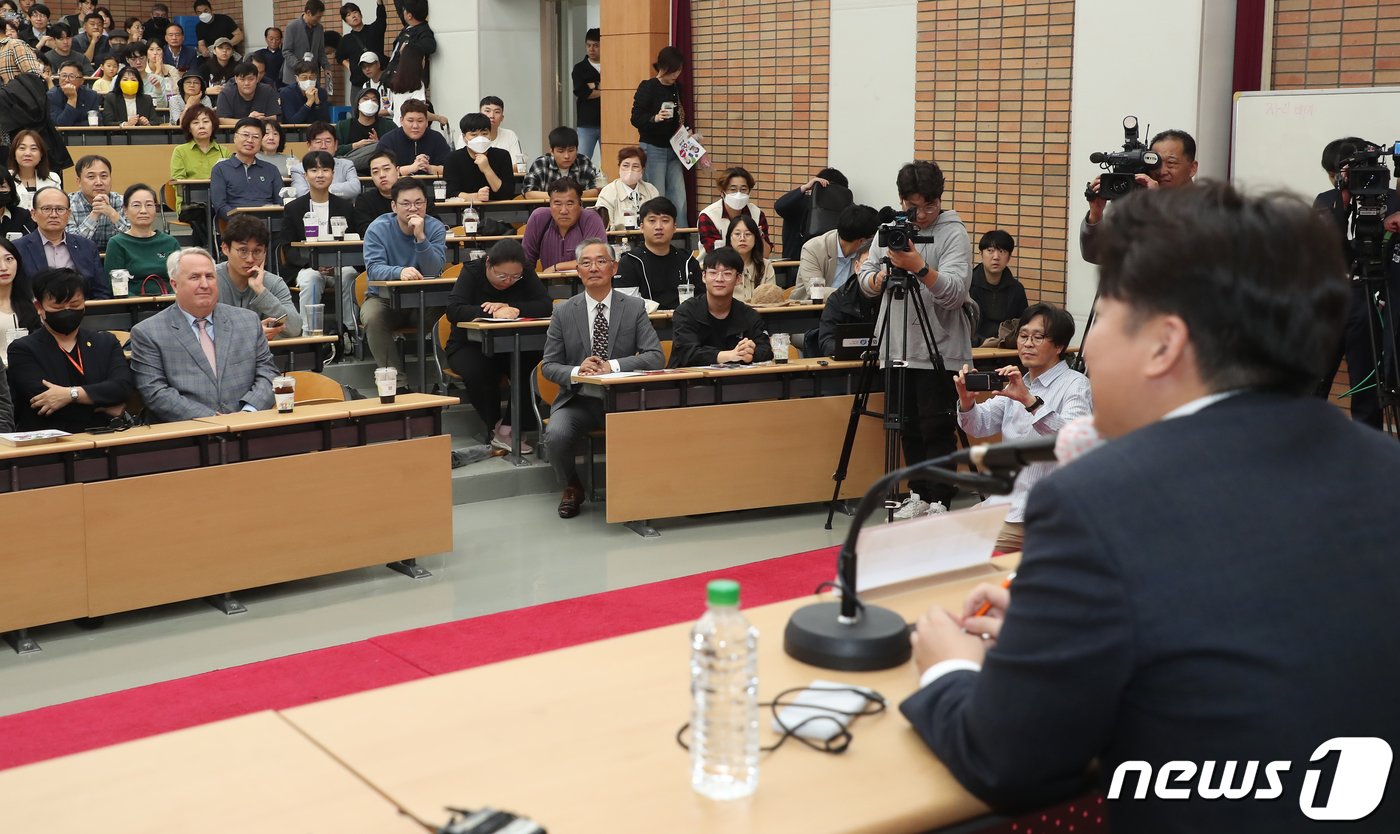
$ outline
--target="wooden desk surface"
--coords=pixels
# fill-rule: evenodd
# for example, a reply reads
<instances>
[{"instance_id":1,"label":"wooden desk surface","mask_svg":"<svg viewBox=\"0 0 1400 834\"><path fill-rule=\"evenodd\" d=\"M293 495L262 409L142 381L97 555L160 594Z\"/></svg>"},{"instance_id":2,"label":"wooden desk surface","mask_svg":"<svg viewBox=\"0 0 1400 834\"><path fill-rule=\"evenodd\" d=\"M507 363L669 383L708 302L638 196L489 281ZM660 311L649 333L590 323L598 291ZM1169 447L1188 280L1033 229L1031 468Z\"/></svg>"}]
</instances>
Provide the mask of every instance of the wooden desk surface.
<instances>
[{"instance_id":1,"label":"wooden desk surface","mask_svg":"<svg viewBox=\"0 0 1400 834\"><path fill-rule=\"evenodd\" d=\"M791 743L761 759L759 787L752 799L728 803L708 801L691 792L688 756L672 738L689 716L689 622L290 709L282 713L318 744L412 814L430 819L445 804L519 809L551 830L574 833L627 831L838 832L912 832L935 828L985 814L985 806L961 788L897 712L897 703L918 687L913 665L872 673L837 673L800 664L782 653L782 632L791 611L814 600L813 596L746 611L759 631L760 699L820 678L872 687L888 699L887 713L853 722L854 742L843 755L823 755ZM973 585L1001 574L989 564L880 601L911 621L933 603L957 610ZM767 710L761 717L764 744L775 740ZM463 754L463 744L490 754Z\"/></svg>"},{"instance_id":2,"label":"wooden desk surface","mask_svg":"<svg viewBox=\"0 0 1400 834\"><path fill-rule=\"evenodd\" d=\"M229 210L229 214L243 214L259 216L280 215L285 211L283 205L265 205L263 206L255 206L235 208Z\"/></svg>"},{"instance_id":3,"label":"wooden desk surface","mask_svg":"<svg viewBox=\"0 0 1400 834\"><path fill-rule=\"evenodd\" d=\"M304 249L328 249L345 248L358 249L363 248L364 243L363 239L358 238L346 240L322 239L297 241L290 244L293 248Z\"/></svg>"},{"instance_id":4,"label":"wooden desk surface","mask_svg":"<svg viewBox=\"0 0 1400 834\"><path fill-rule=\"evenodd\" d=\"M118 298L89 300L85 302L85 308L90 310L94 308L100 310L111 308L119 308L142 304L169 304L174 302L176 297L172 294L167 295L147 296L132 295Z\"/></svg>"},{"instance_id":5,"label":"wooden desk surface","mask_svg":"<svg viewBox=\"0 0 1400 834\"><path fill-rule=\"evenodd\" d=\"M92 442L94 448L100 449L117 447L206 435L220 434L226 431L226 427L199 420L189 420L134 427L125 431L97 434L86 433L73 436Z\"/></svg>"},{"instance_id":6,"label":"wooden desk surface","mask_svg":"<svg viewBox=\"0 0 1400 834\"><path fill-rule=\"evenodd\" d=\"M198 418L197 421L221 427L227 431L234 431L269 428L281 425L295 425L326 420L347 418L350 412L343 403L321 403L308 405L299 405L289 414L278 413L275 409Z\"/></svg>"},{"instance_id":7,"label":"wooden desk surface","mask_svg":"<svg viewBox=\"0 0 1400 834\"><path fill-rule=\"evenodd\" d=\"M575 383L588 384L603 387L636 385L648 382L667 381L687 381L704 379L706 375L702 369L694 368L666 369L661 371L647 372L641 375L635 376L605 378L585 376L576 376L572 378Z\"/></svg>"},{"instance_id":8,"label":"wooden desk surface","mask_svg":"<svg viewBox=\"0 0 1400 834\"><path fill-rule=\"evenodd\" d=\"M399 813L392 804L275 713L263 712L0 772L0 831L60 834L92 831L95 825L104 832L194 831L235 821L239 829L260 832L344 832L422 834L423 829ZM447 814L439 807L427 819L442 822Z\"/></svg>"},{"instance_id":9,"label":"wooden desk surface","mask_svg":"<svg viewBox=\"0 0 1400 834\"><path fill-rule=\"evenodd\" d=\"M368 286L406 290L421 287L450 286L457 281L455 277L426 277L419 280L368 281Z\"/></svg>"},{"instance_id":10,"label":"wooden desk surface","mask_svg":"<svg viewBox=\"0 0 1400 834\"><path fill-rule=\"evenodd\" d=\"M569 279L575 279L579 277L577 271L561 271L557 272L549 271L541 271L536 274L543 281Z\"/></svg>"},{"instance_id":11,"label":"wooden desk surface","mask_svg":"<svg viewBox=\"0 0 1400 834\"><path fill-rule=\"evenodd\" d=\"M465 321L457 323L457 327L468 330L495 331L499 330L532 329L547 328L550 322L549 317L520 320Z\"/></svg>"},{"instance_id":12,"label":"wooden desk surface","mask_svg":"<svg viewBox=\"0 0 1400 834\"><path fill-rule=\"evenodd\" d=\"M280 338L269 341L270 350L289 349L295 347L335 343L339 341L339 337L331 334L325 334L318 336L304 336Z\"/></svg>"},{"instance_id":13,"label":"wooden desk surface","mask_svg":"<svg viewBox=\"0 0 1400 834\"><path fill-rule=\"evenodd\" d=\"M446 408L462 402L456 397L419 393L397 394L394 403L381 403L378 397L347 401L338 405L346 409L350 417L390 413L432 407Z\"/></svg>"},{"instance_id":14,"label":"wooden desk surface","mask_svg":"<svg viewBox=\"0 0 1400 834\"><path fill-rule=\"evenodd\" d=\"M0 461L55 454L83 451L93 448L92 439L86 435L75 434L51 442L19 447L4 444L0 444Z\"/></svg>"}]
</instances>

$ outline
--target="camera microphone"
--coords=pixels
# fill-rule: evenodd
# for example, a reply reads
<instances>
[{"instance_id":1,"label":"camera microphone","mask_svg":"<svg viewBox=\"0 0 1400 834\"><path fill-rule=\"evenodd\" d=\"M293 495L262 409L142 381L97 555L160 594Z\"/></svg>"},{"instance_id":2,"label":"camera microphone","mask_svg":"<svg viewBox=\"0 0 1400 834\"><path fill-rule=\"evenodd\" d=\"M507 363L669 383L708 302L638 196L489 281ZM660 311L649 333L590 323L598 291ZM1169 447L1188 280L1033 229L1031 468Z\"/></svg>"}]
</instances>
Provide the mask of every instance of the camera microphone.
<instances>
[{"instance_id":1,"label":"camera microphone","mask_svg":"<svg viewBox=\"0 0 1400 834\"><path fill-rule=\"evenodd\" d=\"M1111 155L1101 152L1095 152L1090 155L1091 163L1099 164L1108 161Z\"/></svg>"},{"instance_id":2,"label":"camera microphone","mask_svg":"<svg viewBox=\"0 0 1400 834\"><path fill-rule=\"evenodd\" d=\"M879 210L878 214L879 222L883 224L889 223L895 220L900 216L900 212L889 206L885 206Z\"/></svg>"}]
</instances>

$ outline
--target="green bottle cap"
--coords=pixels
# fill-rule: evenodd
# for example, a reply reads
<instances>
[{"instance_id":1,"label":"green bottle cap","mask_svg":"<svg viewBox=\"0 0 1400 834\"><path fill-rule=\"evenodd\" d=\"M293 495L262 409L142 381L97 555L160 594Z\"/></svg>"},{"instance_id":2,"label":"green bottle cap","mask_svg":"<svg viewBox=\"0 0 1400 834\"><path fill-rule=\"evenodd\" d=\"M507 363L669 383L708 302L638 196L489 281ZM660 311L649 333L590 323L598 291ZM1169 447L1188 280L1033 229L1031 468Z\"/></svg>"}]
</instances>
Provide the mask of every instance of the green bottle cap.
<instances>
[{"instance_id":1,"label":"green bottle cap","mask_svg":"<svg viewBox=\"0 0 1400 834\"><path fill-rule=\"evenodd\" d=\"M707 600L710 605L738 606L740 597L740 587L737 581L725 579L711 580L707 586Z\"/></svg>"}]
</instances>

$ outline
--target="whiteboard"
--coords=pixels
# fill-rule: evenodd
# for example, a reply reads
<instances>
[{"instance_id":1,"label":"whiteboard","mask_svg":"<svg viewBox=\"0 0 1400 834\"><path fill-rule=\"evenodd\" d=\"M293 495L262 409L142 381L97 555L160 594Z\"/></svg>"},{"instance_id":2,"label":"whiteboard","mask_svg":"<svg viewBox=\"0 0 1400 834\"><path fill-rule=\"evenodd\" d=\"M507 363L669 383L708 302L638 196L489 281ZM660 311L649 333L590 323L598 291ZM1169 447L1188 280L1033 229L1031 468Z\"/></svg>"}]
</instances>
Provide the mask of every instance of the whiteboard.
<instances>
[{"instance_id":1,"label":"whiteboard","mask_svg":"<svg viewBox=\"0 0 1400 834\"><path fill-rule=\"evenodd\" d=\"M1346 136L1356 136L1388 146L1400 138L1400 87L1238 93L1235 97L1231 153L1231 181L1253 193L1282 188L1310 199L1331 187L1319 161L1325 144Z\"/></svg>"}]
</instances>

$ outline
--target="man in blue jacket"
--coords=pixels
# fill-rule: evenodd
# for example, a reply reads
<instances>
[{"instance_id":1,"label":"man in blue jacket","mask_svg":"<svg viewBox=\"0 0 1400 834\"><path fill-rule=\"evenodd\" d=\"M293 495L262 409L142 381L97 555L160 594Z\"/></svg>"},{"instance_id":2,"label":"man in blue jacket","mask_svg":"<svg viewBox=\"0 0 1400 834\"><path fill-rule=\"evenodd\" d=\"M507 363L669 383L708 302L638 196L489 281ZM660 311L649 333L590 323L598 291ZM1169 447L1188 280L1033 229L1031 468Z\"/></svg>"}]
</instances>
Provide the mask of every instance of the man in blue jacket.
<instances>
[{"instance_id":1,"label":"man in blue jacket","mask_svg":"<svg viewBox=\"0 0 1400 834\"><path fill-rule=\"evenodd\" d=\"M65 229L71 213L68 195L57 187L40 189L33 197L33 214L37 229L16 241L25 278L33 285L35 275L49 268L70 268L76 270L86 279L88 287L84 296L89 300L112 298L110 284L103 269L97 246L93 241L76 234L66 234Z\"/></svg>"},{"instance_id":2,"label":"man in blue jacket","mask_svg":"<svg viewBox=\"0 0 1400 834\"><path fill-rule=\"evenodd\" d=\"M79 62L75 60L66 60L60 66L57 74L58 85L47 92L49 119L57 126L89 125L89 113L99 113L102 101L102 97L84 84L84 77Z\"/></svg>"}]
</instances>

